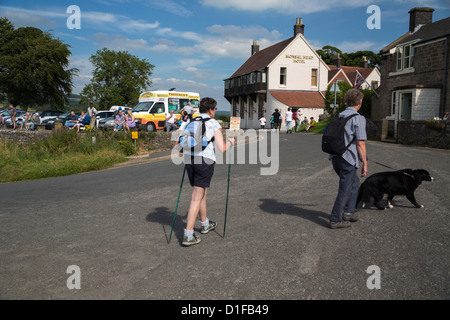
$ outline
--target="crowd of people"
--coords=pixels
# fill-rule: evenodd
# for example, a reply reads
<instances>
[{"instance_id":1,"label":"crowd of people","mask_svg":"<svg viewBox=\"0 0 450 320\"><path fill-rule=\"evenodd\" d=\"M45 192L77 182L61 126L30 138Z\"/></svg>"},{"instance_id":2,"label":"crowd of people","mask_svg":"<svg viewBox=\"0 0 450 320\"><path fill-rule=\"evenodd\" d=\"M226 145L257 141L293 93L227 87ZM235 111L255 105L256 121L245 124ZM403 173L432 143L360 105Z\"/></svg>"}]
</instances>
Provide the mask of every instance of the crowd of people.
<instances>
[{"instance_id":1,"label":"crowd of people","mask_svg":"<svg viewBox=\"0 0 450 320\"><path fill-rule=\"evenodd\" d=\"M289 107L284 117L286 124L286 133L291 134L293 132L297 132L301 125L306 125L302 132L308 132L310 128L317 126L317 122L315 120L313 116L309 119L305 116L303 120L300 120L301 116L298 110L293 112ZM280 131L283 120L283 115L276 108L275 111L271 116L270 121L270 129L275 129ZM261 129L265 129L266 124L267 120L264 115L259 119Z\"/></svg>"}]
</instances>

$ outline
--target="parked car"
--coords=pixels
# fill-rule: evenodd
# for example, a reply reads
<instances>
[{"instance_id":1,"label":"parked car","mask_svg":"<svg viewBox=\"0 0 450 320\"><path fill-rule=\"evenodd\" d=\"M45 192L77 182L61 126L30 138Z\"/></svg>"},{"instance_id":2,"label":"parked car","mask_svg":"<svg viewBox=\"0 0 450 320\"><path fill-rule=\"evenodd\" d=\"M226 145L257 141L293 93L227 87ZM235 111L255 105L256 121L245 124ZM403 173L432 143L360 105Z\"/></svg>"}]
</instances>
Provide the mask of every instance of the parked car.
<instances>
[{"instance_id":1,"label":"parked car","mask_svg":"<svg viewBox=\"0 0 450 320\"><path fill-rule=\"evenodd\" d=\"M24 111L16 111L16 126L19 125L20 125L20 123L23 119L24 116L25 118L26 112ZM4 123L8 125L12 125L11 117L9 113L7 113L3 115L4 119Z\"/></svg>"},{"instance_id":2,"label":"parked car","mask_svg":"<svg viewBox=\"0 0 450 320\"><path fill-rule=\"evenodd\" d=\"M56 110L40 110L42 111L37 111L38 114L42 124L42 121L52 118L56 119L56 118L65 113L64 111Z\"/></svg>"},{"instance_id":3,"label":"parked car","mask_svg":"<svg viewBox=\"0 0 450 320\"><path fill-rule=\"evenodd\" d=\"M96 116L96 122L97 128L99 125L99 121L110 117L113 116L114 116L114 111L107 111L101 110L100 112L99 110Z\"/></svg>"},{"instance_id":4,"label":"parked car","mask_svg":"<svg viewBox=\"0 0 450 320\"><path fill-rule=\"evenodd\" d=\"M112 130L114 127L115 118L114 113L112 116L102 119L98 121L98 128L104 130Z\"/></svg>"},{"instance_id":5,"label":"parked car","mask_svg":"<svg viewBox=\"0 0 450 320\"><path fill-rule=\"evenodd\" d=\"M66 112L57 117L53 118L49 118L42 121L41 120L41 124L45 124L45 128L48 130L50 130L54 129L54 125L56 120L60 119L61 120L63 125L64 125L66 121L67 121L71 114L71 112ZM76 116L78 117L82 114L79 112L75 112Z\"/></svg>"}]
</instances>

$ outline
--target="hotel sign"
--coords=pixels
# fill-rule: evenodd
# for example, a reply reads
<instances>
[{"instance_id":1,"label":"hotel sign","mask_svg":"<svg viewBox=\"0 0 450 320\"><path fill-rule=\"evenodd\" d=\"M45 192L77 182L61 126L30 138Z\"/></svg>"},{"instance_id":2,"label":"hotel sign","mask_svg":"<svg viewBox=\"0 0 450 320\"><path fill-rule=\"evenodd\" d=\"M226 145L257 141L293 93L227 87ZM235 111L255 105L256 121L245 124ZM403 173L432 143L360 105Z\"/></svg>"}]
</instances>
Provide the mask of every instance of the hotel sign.
<instances>
[{"instance_id":1,"label":"hotel sign","mask_svg":"<svg viewBox=\"0 0 450 320\"><path fill-rule=\"evenodd\" d=\"M292 59L294 63L305 63L305 60L313 60L313 56L298 55L294 55L286 54L285 58L288 59Z\"/></svg>"}]
</instances>

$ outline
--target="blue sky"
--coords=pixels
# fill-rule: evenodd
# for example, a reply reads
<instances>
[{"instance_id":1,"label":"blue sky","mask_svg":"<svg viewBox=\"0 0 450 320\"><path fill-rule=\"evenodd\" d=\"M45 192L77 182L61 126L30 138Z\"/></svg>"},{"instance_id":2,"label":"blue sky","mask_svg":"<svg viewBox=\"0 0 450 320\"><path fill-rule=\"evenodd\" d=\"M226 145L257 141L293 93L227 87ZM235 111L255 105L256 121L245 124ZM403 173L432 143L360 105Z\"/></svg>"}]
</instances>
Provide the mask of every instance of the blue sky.
<instances>
[{"instance_id":1,"label":"blue sky","mask_svg":"<svg viewBox=\"0 0 450 320\"><path fill-rule=\"evenodd\" d=\"M79 75L74 81L73 93L78 93L90 80L93 67L87 59L104 47L113 50L124 50L155 65L151 90L175 88L181 91L193 91L216 99L221 110L229 110L229 104L223 97L224 89L223 80L231 75L249 57L252 40L258 40L262 49L292 36L296 17L302 18L305 25L305 37L312 46L317 49L325 45L335 46L345 52L354 52L360 50L371 50L376 52L409 30L409 10L414 7L434 7L433 22L450 16L450 0L322 0L318 1L300 0L191 0L187 1L163 0L117 0L63 1L0 0L0 16L8 18L16 27L31 26L50 32L71 46L71 66L80 69ZM380 7L381 29L369 29L366 24L371 14L366 11L371 4ZM69 29L66 22L71 15L66 9L71 5L77 5L81 11L80 19L81 29Z\"/></svg>"}]
</instances>

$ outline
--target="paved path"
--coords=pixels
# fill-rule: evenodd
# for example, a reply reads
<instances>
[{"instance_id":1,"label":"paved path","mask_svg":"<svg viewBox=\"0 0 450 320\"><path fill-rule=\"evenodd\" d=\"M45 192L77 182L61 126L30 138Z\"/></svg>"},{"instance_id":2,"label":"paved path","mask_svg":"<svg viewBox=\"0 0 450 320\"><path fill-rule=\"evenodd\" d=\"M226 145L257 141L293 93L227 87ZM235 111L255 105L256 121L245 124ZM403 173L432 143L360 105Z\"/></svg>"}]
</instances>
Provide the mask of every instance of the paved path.
<instances>
[{"instance_id":1,"label":"paved path","mask_svg":"<svg viewBox=\"0 0 450 320\"><path fill-rule=\"evenodd\" d=\"M209 217L219 223L218 229L203 236L201 244L188 248L182 247L181 243L191 189L186 178L171 243L167 244L183 168L175 165L163 154L154 156L156 160L143 164L64 177L0 185L0 299L278 299L450 299L450 227L448 194L450 182L450 151L368 142L369 173L388 170L373 161L397 168L425 168L437 179L432 183L423 182L415 196L425 208L415 209L404 196L395 198L395 209L379 211L372 208L360 211L361 220L347 230L331 230L328 226L329 215L337 190L338 181L325 154L320 151L320 134L280 134L280 167L277 176L260 176L260 165L241 164L231 166L230 195L226 237L222 237L228 165L217 165L208 197ZM68 290L67 281L71 275L65 272L70 265L79 266L81 289ZM372 265L379 266L381 289L369 289L367 268Z\"/></svg>"}]
</instances>

